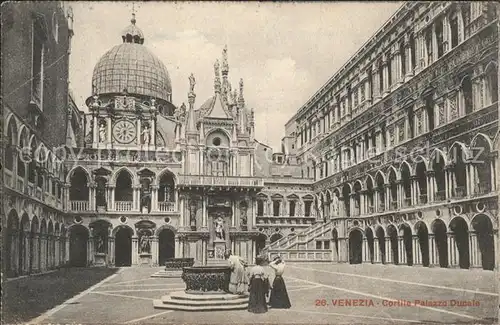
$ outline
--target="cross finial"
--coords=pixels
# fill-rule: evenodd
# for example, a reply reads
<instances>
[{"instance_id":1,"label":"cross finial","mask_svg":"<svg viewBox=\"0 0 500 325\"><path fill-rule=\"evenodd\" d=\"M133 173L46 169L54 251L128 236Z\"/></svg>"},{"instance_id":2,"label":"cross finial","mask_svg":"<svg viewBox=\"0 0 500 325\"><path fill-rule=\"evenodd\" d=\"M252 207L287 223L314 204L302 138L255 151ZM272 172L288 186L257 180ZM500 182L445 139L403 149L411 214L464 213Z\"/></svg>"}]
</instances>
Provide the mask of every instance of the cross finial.
<instances>
[{"instance_id":1,"label":"cross finial","mask_svg":"<svg viewBox=\"0 0 500 325\"><path fill-rule=\"evenodd\" d=\"M131 23L135 25L136 21L135 14L135 4L133 1L132 6L132 16Z\"/></svg>"}]
</instances>

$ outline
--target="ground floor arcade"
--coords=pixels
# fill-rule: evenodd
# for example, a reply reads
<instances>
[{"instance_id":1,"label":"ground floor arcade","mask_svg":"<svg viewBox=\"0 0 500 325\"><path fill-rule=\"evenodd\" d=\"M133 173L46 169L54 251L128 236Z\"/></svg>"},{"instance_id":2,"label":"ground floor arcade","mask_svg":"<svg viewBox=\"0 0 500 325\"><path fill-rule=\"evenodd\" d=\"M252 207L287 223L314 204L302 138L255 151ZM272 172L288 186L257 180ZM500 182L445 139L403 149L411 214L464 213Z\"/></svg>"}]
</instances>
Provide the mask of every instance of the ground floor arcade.
<instances>
[{"instance_id":1,"label":"ground floor arcade","mask_svg":"<svg viewBox=\"0 0 500 325\"><path fill-rule=\"evenodd\" d=\"M471 268L481 268L485 270L493 270L495 266L495 249L498 243L498 230L494 228L491 218L485 214L477 214L469 225L463 217L455 217L447 226L442 219L435 219L429 226L423 221L415 223L413 227L406 223L398 225L379 226L366 228L354 227L349 230L348 239L344 242L348 249L348 260L350 264L371 263L380 263L385 264L445 267L466 269ZM339 242L337 238L334 242L334 252L338 251ZM340 258L337 252L333 258Z\"/></svg>"}]
</instances>

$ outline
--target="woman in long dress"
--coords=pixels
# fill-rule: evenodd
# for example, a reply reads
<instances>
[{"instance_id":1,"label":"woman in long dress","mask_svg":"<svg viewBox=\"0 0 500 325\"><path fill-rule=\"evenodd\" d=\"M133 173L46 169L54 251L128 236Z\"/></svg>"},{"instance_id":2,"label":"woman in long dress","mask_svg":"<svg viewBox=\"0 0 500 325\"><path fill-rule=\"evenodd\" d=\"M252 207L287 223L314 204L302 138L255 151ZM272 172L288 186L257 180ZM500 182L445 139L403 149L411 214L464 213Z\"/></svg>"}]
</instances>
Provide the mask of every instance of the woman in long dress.
<instances>
[{"instance_id":1,"label":"woman in long dress","mask_svg":"<svg viewBox=\"0 0 500 325\"><path fill-rule=\"evenodd\" d=\"M249 272L250 285L249 286L249 293L250 291L248 306L248 311L254 313L264 313L268 311L266 296L269 291L269 282L268 277L263 267L264 259L260 257L256 257L256 266L252 267Z\"/></svg>"},{"instance_id":2,"label":"woman in long dress","mask_svg":"<svg viewBox=\"0 0 500 325\"><path fill-rule=\"evenodd\" d=\"M272 287L270 298L270 304L271 308L283 309L287 309L291 307L291 305L284 281L282 275L284 271L285 264L279 256L278 256L268 265L275 270L275 276Z\"/></svg>"},{"instance_id":3,"label":"woman in long dress","mask_svg":"<svg viewBox=\"0 0 500 325\"><path fill-rule=\"evenodd\" d=\"M238 256L231 253L231 251L226 251L226 257L228 261L231 268L230 280L228 288L228 292L235 294L243 294L247 292L248 282L245 270L246 262Z\"/></svg>"}]
</instances>

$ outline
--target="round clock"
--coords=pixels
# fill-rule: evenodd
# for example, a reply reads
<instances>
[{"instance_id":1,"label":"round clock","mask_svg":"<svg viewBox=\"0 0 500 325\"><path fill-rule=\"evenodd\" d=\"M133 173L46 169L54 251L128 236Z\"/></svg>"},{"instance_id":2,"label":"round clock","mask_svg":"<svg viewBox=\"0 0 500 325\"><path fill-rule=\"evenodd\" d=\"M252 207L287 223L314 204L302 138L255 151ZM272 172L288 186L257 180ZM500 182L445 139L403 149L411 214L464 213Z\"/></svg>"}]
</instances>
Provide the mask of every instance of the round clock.
<instances>
[{"instance_id":1,"label":"round clock","mask_svg":"<svg viewBox=\"0 0 500 325\"><path fill-rule=\"evenodd\" d=\"M117 122L116 122L113 128L113 135L116 141L120 143L129 143L133 141L136 137L136 130L135 125L131 122L126 120L122 120Z\"/></svg>"}]
</instances>

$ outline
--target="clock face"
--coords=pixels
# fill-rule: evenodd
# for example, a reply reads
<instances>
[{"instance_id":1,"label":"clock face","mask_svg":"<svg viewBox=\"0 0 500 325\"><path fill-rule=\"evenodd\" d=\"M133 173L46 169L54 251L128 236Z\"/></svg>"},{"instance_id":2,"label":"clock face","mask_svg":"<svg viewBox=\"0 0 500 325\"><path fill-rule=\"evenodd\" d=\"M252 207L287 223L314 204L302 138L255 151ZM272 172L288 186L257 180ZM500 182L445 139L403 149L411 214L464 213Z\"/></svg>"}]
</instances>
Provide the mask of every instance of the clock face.
<instances>
[{"instance_id":1,"label":"clock face","mask_svg":"<svg viewBox=\"0 0 500 325\"><path fill-rule=\"evenodd\" d=\"M131 122L126 120L122 120L117 122L116 122L113 129L113 135L116 141L120 143L129 143L133 141L136 137L136 130L135 125Z\"/></svg>"}]
</instances>

